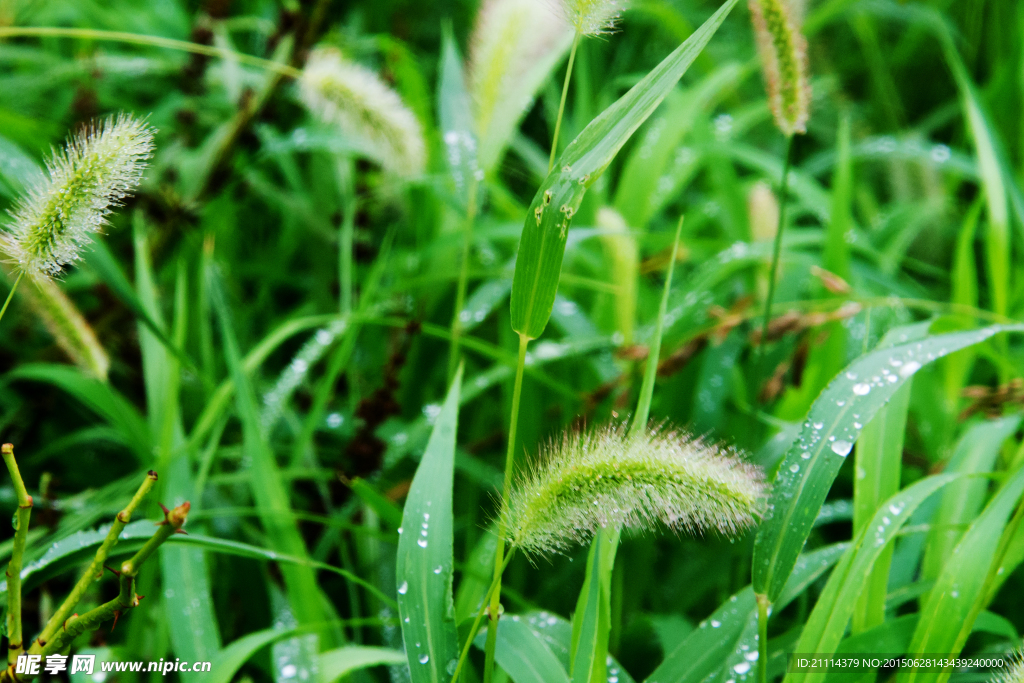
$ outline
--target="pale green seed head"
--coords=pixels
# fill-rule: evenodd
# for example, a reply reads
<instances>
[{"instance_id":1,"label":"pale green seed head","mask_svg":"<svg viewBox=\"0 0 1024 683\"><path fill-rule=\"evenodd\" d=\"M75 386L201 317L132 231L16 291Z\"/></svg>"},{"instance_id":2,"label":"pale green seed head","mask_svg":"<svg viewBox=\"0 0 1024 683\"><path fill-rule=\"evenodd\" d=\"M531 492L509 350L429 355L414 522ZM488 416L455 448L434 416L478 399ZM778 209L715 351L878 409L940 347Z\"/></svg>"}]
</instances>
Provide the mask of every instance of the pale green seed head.
<instances>
[{"instance_id":1,"label":"pale green seed head","mask_svg":"<svg viewBox=\"0 0 1024 683\"><path fill-rule=\"evenodd\" d=\"M83 132L70 138L62 151L55 152L47 164L48 176L28 191L11 213L12 221L0 247L22 270L38 276L56 275L65 266L79 259L82 249L91 242L91 234L102 231L112 208L135 189L152 154L154 129L130 115L123 114L91 125Z\"/></svg>"},{"instance_id":2,"label":"pale green seed head","mask_svg":"<svg viewBox=\"0 0 1024 683\"><path fill-rule=\"evenodd\" d=\"M678 431L656 426L630 438L624 425L611 425L593 431L570 432L546 448L540 465L515 486L503 515L513 545L532 555L563 551L573 544L586 542L600 529L612 525L645 532L663 526L675 532L701 533L712 530L730 536L754 525L760 517L766 487L760 470L742 460L737 453Z\"/></svg>"},{"instance_id":3,"label":"pale green seed head","mask_svg":"<svg viewBox=\"0 0 1024 683\"><path fill-rule=\"evenodd\" d=\"M627 5L627 0L561 0L562 10L568 23L573 26L580 35L587 36L594 36L614 31L620 18Z\"/></svg>"},{"instance_id":4,"label":"pale green seed head","mask_svg":"<svg viewBox=\"0 0 1024 683\"><path fill-rule=\"evenodd\" d=\"M337 49L321 47L311 53L298 84L301 102L318 118L325 123L337 126L356 143L367 146L370 153L386 171L399 176L416 176L423 172L426 159L426 151L421 125L396 92L386 85L375 73L364 67L346 60Z\"/></svg>"},{"instance_id":5,"label":"pale green seed head","mask_svg":"<svg viewBox=\"0 0 1024 683\"><path fill-rule=\"evenodd\" d=\"M748 0L771 109L777 125L786 136L805 132L809 113L811 94L808 81L807 50L806 39L800 31L798 13L790 0Z\"/></svg>"},{"instance_id":6,"label":"pale green seed head","mask_svg":"<svg viewBox=\"0 0 1024 683\"><path fill-rule=\"evenodd\" d=\"M993 679L993 683L1024 683L1024 647L1020 647L1013 652L1006 667L997 673Z\"/></svg>"}]
</instances>

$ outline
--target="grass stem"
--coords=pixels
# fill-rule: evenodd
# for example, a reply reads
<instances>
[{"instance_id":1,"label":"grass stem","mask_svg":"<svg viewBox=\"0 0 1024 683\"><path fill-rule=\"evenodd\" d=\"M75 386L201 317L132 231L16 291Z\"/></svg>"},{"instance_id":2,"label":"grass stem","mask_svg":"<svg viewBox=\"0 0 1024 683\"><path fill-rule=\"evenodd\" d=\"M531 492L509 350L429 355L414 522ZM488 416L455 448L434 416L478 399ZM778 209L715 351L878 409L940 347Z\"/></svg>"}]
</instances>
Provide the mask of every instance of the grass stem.
<instances>
[{"instance_id":1,"label":"grass stem","mask_svg":"<svg viewBox=\"0 0 1024 683\"><path fill-rule=\"evenodd\" d=\"M757 594L756 596L758 611L758 683L767 683L767 660L768 656L767 627L769 604L767 596L762 594Z\"/></svg>"},{"instance_id":2,"label":"grass stem","mask_svg":"<svg viewBox=\"0 0 1024 683\"><path fill-rule=\"evenodd\" d=\"M13 444L5 443L0 449L11 478L16 494L18 506L15 518L16 522L12 553L7 572L8 592L7 633L9 645L8 660L10 664L14 664L19 656L25 652L22 629L21 598L21 575L23 558L33 503L31 495L29 496L14 456Z\"/></svg>"},{"instance_id":3,"label":"grass stem","mask_svg":"<svg viewBox=\"0 0 1024 683\"><path fill-rule=\"evenodd\" d=\"M769 274L768 290L766 298L762 326L762 331L758 346L758 356L756 381L758 387L762 381L764 354L764 349L770 327L771 312L776 286L788 200L788 181L794 147L794 136L788 136L787 145L780 186L779 209L779 218L773 245L772 259Z\"/></svg>"},{"instance_id":4,"label":"grass stem","mask_svg":"<svg viewBox=\"0 0 1024 683\"><path fill-rule=\"evenodd\" d=\"M342 314L349 314L353 309L354 290L353 257L355 215L357 209L357 199L354 187L352 161L348 158L340 158L337 163L337 172L341 193L343 215L339 231L339 270L340 292L340 310Z\"/></svg>"},{"instance_id":5,"label":"grass stem","mask_svg":"<svg viewBox=\"0 0 1024 683\"><path fill-rule=\"evenodd\" d=\"M24 270L21 270L16 278L4 303L0 311L0 320L1 320L6 311L21 280L24 274Z\"/></svg>"},{"instance_id":6,"label":"grass stem","mask_svg":"<svg viewBox=\"0 0 1024 683\"><path fill-rule=\"evenodd\" d=\"M158 478L156 472L150 471L127 506L117 514L105 539L96 552L94 558L59 608L53 614L37 637L30 650L30 654L39 654L43 646L52 639L62 625L71 615L72 611L81 600L89 586L103 574L103 568L110 551L117 542L123 529L130 521L133 513L142 500L156 484Z\"/></svg>"},{"instance_id":7,"label":"grass stem","mask_svg":"<svg viewBox=\"0 0 1024 683\"><path fill-rule=\"evenodd\" d=\"M507 566L514 554L514 549L505 556L500 573L493 580L483 600L468 634L467 638L462 649L450 683L457 683L468 654L469 650L478 631L484 614L488 608L492 597L499 587L501 574Z\"/></svg>"},{"instance_id":8,"label":"grass stem","mask_svg":"<svg viewBox=\"0 0 1024 683\"><path fill-rule=\"evenodd\" d=\"M493 674L497 627L499 616L501 585L501 576L505 567L504 550L507 532L504 516L502 514L499 518L495 559L494 588L489 603L488 618L489 622L485 653L484 683L491 683ZM511 489L516 436L526 352L529 339L520 333L518 358L512 403L501 506L502 512L508 504Z\"/></svg>"},{"instance_id":9,"label":"grass stem","mask_svg":"<svg viewBox=\"0 0 1024 683\"><path fill-rule=\"evenodd\" d=\"M629 436L637 436L645 429L648 421L659 359L664 325L672 279L684 217L680 216L674 238L671 259L669 263L658 314L654 336L649 348L647 361L637 409L629 431Z\"/></svg>"},{"instance_id":10,"label":"grass stem","mask_svg":"<svg viewBox=\"0 0 1024 683\"><path fill-rule=\"evenodd\" d=\"M563 119L565 105L573 67L575 56L581 38L581 34L578 29L575 34L570 52L560 100L552 142L549 160L549 174L553 167L558 148L561 124Z\"/></svg>"}]
</instances>

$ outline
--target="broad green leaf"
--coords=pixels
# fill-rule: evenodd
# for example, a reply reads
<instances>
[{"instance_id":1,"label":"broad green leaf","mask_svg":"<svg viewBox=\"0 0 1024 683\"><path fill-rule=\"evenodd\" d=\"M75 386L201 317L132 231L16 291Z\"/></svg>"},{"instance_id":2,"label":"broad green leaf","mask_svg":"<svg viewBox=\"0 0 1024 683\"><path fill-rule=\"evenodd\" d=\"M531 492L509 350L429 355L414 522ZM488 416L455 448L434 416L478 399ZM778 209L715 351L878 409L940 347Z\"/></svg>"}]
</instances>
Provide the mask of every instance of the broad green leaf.
<instances>
[{"instance_id":1,"label":"broad green leaf","mask_svg":"<svg viewBox=\"0 0 1024 683\"><path fill-rule=\"evenodd\" d=\"M601 529L593 539L588 556L584 583L579 595L572 623L572 637L570 653L570 675L573 683L603 683L607 675L608 644L611 619L611 577L620 536L621 529Z\"/></svg>"},{"instance_id":2,"label":"broad green leaf","mask_svg":"<svg viewBox=\"0 0 1024 683\"><path fill-rule=\"evenodd\" d=\"M569 678L564 665L544 637L545 633L553 624L548 625L548 619L556 620L546 614L508 615L499 620L495 656L497 663L512 679L515 683L569 683ZM485 643L486 633L480 633L473 643L482 649Z\"/></svg>"},{"instance_id":3,"label":"broad green leaf","mask_svg":"<svg viewBox=\"0 0 1024 683\"><path fill-rule=\"evenodd\" d=\"M921 480L884 502L866 527L861 530L831 575L804 627L803 633L796 647L797 652L815 653L824 656L834 653L844 634L873 565L920 504L931 495L955 479L957 475L938 475ZM825 673L813 672L804 674L789 674L786 682L798 680L813 682L824 680Z\"/></svg>"},{"instance_id":4,"label":"broad green leaf","mask_svg":"<svg viewBox=\"0 0 1024 683\"><path fill-rule=\"evenodd\" d=\"M406 659L405 654L399 651L381 647L363 646L347 646L321 653L319 657L319 668L320 672L319 683L334 683L344 676L355 671L373 666L388 665L399 665L404 663Z\"/></svg>"},{"instance_id":5,"label":"broad green leaf","mask_svg":"<svg viewBox=\"0 0 1024 683\"><path fill-rule=\"evenodd\" d=\"M1024 468L1018 468L968 529L944 566L920 612L920 620L908 650L909 654L928 653L959 653L971 632L978 616L984 608L988 595L986 589L996 550L1007 521L1024 492ZM898 683L943 683L949 679L951 669L942 672L906 671L897 676Z\"/></svg>"},{"instance_id":6,"label":"broad green leaf","mask_svg":"<svg viewBox=\"0 0 1024 683\"><path fill-rule=\"evenodd\" d=\"M921 568L921 580L936 580L964 533L964 528L974 520L984 505L990 482L985 478L972 477L951 484L943 491L940 504L932 520ZM965 474L980 474L992 471L1003 443L1016 432L1021 420L1020 415L1012 415L1000 419L983 421L971 425L962 436L944 471Z\"/></svg>"},{"instance_id":7,"label":"broad green leaf","mask_svg":"<svg viewBox=\"0 0 1024 683\"><path fill-rule=\"evenodd\" d=\"M883 502L899 490L901 466L912 379L894 393L888 404L882 408L870 422L866 423L856 446L854 488L854 536L867 526ZM867 580L865 589L858 600L852 623L853 632L857 633L884 621L886 598L893 547L887 545L877 560ZM912 339L924 338L929 330L926 322L891 329L878 344L878 348L889 348L903 335Z\"/></svg>"},{"instance_id":8,"label":"broad green leaf","mask_svg":"<svg viewBox=\"0 0 1024 683\"><path fill-rule=\"evenodd\" d=\"M616 187L615 206L631 227L644 229L660 205L672 195L663 191L662 183L678 166L688 163L687 155L680 155L680 144L691 130L697 117L712 108L718 100L740 84L754 70L735 63L726 63L717 68L693 86L679 93L674 91L668 95L664 104L646 127L643 134L623 165L622 173Z\"/></svg>"},{"instance_id":9,"label":"broad green leaf","mask_svg":"<svg viewBox=\"0 0 1024 683\"><path fill-rule=\"evenodd\" d=\"M569 227L587 189L593 184L633 133L653 112L709 41L738 0L728 1L699 29L628 92L591 122L566 149L537 192L527 214L518 252L511 296L512 328L529 338L538 338L547 324L555 298Z\"/></svg>"},{"instance_id":10,"label":"broad green leaf","mask_svg":"<svg viewBox=\"0 0 1024 683\"><path fill-rule=\"evenodd\" d=\"M208 683L230 683L239 669L257 652L264 647L282 638L289 637L295 634L298 629L278 629L272 628L249 634L238 639L219 651L212 661L211 671L202 678Z\"/></svg>"},{"instance_id":11,"label":"broad green leaf","mask_svg":"<svg viewBox=\"0 0 1024 683\"><path fill-rule=\"evenodd\" d=\"M450 677L449 664L459 657L459 644L455 624L452 591L453 569L453 514L452 499L455 452L462 367L454 378L412 482L405 505L397 557L396 576L399 610L407 657L413 683L447 681Z\"/></svg>"},{"instance_id":12,"label":"broad green leaf","mask_svg":"<svg viewBox=\"0 0 1024 683\"><path fill-rule=\"evenodd\" d=\"M572 624L560 616L544 611L502 617L498 629L496 659L503 670L510 674L515 683L569 683L567 670L570 666L570 650L572 646ZM607 658L607 673L609 679L618 679L616 683L634 683L633 679L614 658ZM487 636L483 632L473 643L482 650Z\"/></svg>"},{"instance_id":13,"label":"broad green leaf","mask_svg":"<svg viewBox=\"0 0 1024 683\"><path fill-rule=\"evenodd\" d=\"M901 385L923 366L950 353L983 341L1000 332L1024 330L1024 326L1006 325L932 336L919 341L906 342L890 348L876 350L855 360L829 384L812 406L798 440L789 449L775 479L767 519L762 523L755 541L753 565L753 585L756 592L766 595L771 603L778 597L807 538L816 516L840 468L856 442L864 423L870 421Z\"/></svg>"},{"instance_id":14,"label":"broad green leaf","mask_svg":"<svg viewBox=\"0 0 1024 683\"><path fill-rule=\"evenodd\" d=\"M757 651L757 609L753 589L749 586L731 597L672 650L668 651L662 663L647 679L645 683L699 683L717 675L724 669L733 667L741 662L751 663L744 655ZM849 543L839 543L804 554L798 560L787 584L776 605L776 613L801 593L839 559L848 548ZM746 671L750 671L755 667L751 665Z\"/></svg>"}]
</instances>

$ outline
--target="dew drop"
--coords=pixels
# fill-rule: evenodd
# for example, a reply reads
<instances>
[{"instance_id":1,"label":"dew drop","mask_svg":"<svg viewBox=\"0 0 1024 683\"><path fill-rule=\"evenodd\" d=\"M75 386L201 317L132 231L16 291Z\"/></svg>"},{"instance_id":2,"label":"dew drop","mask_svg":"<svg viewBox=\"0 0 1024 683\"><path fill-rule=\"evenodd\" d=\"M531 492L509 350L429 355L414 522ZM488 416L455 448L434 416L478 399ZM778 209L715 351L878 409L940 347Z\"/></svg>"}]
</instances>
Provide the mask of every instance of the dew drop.
<instances>
[{"instance_id":1,"label":"dew drop","mask_svg":"<svg viewBox=\"0 0 1024 683\"><path fill-rule=\"evenodd\" d=\"M750 670L751 666L749 662L744 661L737 664L733 666L733 669L737 674L742 675L746 673Z\"/></svg>"},{"instance_id":2,"label":"dew drop","mask_svg":"<svg viewBox=\"0 0 1024 683\"><path fill-rule=\"evenodd\" d=\"M433 570L435 574L441 574L442 570L443 572L443 567L440 565L439 565Z\"/></svg>"},{"instance_id":3,"label":"dew drop","mask_svg":"<svg viewBox=\"0 0 1024 683\"><path fill-rule=\"evenodd\" d=\"M408 591L408 583L409 582L405 581L398 587L397 592L402 595L406 594Z\"/></svg>"},{"instance_id":4,"label":"dew drop","mask_svg":"<svg viewBox=\"0 0 1024 683\"><path fill-rule=\"evenodd\" d=\"M716 620L711 620L711 625L713 628L717 628L721 626L721 622Z\"/></svg>"},{"instance_id":5,"label":"dew drop","mask_svg":"<svg viewBox=\"0 0 1024 683\"><path fill-rule=\"evenodd\" d=\"M429 661L429 655L425 654L422 654L418 659L418 661L422 664L427 664Z\"/></svg>"},{"instance_id":6,"label":"dew drop","mask_svg":"<svg viewBox=\"0 0 1024 683\"><path fill-rule=\"evenodd\" d=\"M794 463L795 464L793 464L789 466L789 470L793 473L797 473L800 469L799 465Z\"/></svg>"},{"instance_id":7,"label":"dew drop","mask_svg":"<svg viewBox=\"0 0 1024 683\"><path fill-rule=\"evenodd\" d=\"M831 444L831 450L838 455L845 457L850 453L853 444L851 442L844 440L838 440Z\"/></svg>"},{"instance_id":8,"label":"dew drop","mask_svg":"<svg viewBox=\"0 0 1024 683\"><path fill-rule=\"evenodd\" d=\"M870 392L871 388L869 384L865 383L857 383L852 388L854 394L862 396L866 395Z\"/></svg>"},{"instance_id":9,"label":"dew drop","mask_svg":"<svg viewBox=\"0 0 1024 683\"><path fill-rule=\"evenodd\" d=\"M813 427L815 430L819 430L823 428L823 422L815 422L814 424L813 422Z\"/></svg>"},{"instance_id":10,"label":"dew drop","mask_svg":"<svg viewBox=\"0 0 1024 683\"><path fill-rule=\"evenodd\" d=\"M426 538L421 538L417 540L417 544L422 548L426 548L428 544L428 542Z\"/></svg>"},{"instance_id":11,"label":"dew drop","mask_svg":"<svg viewBox=\"0 0 1024 683\"><path fill-rule=\"evenodd\" d=\"M915 361L909 361L900 368L899 372L900 376L905 378L908 377L917 371L921 366L921 364Z\"/></svg>"}]
</instances>

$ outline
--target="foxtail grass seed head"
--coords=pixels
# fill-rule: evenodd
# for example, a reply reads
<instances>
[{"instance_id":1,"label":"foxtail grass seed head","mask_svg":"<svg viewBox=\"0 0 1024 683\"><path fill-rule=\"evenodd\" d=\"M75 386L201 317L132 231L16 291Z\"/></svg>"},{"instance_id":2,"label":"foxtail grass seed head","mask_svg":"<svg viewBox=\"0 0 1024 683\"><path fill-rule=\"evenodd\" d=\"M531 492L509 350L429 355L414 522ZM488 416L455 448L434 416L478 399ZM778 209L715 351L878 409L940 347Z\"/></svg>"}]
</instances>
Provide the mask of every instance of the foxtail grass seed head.
<instances>
[{"instance_id":1,"label":"foxtail grass seed head","mask_svg":"<svg viewBox=\"0 0 1024 683\"><path fill-rule=\"evenodd\" d=\"M344 134L368 146L384 170L399 176L409 177L421 174L425 166L426 150L420 123L396 92L389 87L373 72L362 66L344 59L339 51L333 48L321 47L312 51L299 81L299 94L302 102L315 116L325 123L338 126Z\"/></svg>"},{"instance_id":2,"label":"foxtail grass seed head","mask_svg":"<svg viewBox=\"0 0 1024 683\"><path fill-rule=\"evenodd\" d=\"M674 531L701 533L711 530L730 536L754 525L760 516L767 486L759 469L741 460L737 453L681 432L656 426L630 438L625 425L617 424L590 431L568 433L548 446L538 467L516 484L503 514L513 545L532 555L564 551L572 544L585 542L599 530L612 524L646 532L661 524Z\"/></svg>"},{"instance_id":3,"label":"foxtail grass seed head","mask_svg":"<svg viewBox=\"0 0 1024 683\"><path fill-rule=\"evenodd\" d=\"M809 112L811 95L808 81L807 50L806 40L800 30L799 14L792 0L748 0L770 104L776 123L787 137L797 133L805 133Z\"/></svg>"},{"instance_id":4,"label":"foxtail grass seed head","mask_svg":"<svg viewBox=\"0 0 1024 683\"><path fill-rule=\"evenodd\" d=\"M563 13L568 23L574 27L577 33L583 36L594 36L613 32L627 4L626 0L560 0Z\"/></svg>"},{"instance_id":5,"label":"foxtail grass seed head","mask_svg":"<svg viewBox=\"0 0 1024 683\"><path fill-rule=\"evenodd\" d=\"M106 382L110 363L108 356L92 328L73 302L64 293L59 284L51 279L30 274L28 282L22 284L18 294L26 298L32 311L39 317L58 345L84 374Z\"/></svg>"},{"instance_id":6,"label":"foxtail grass seed head","mask_svg":"<svg viewBox=\"0 0 1024 683\"><path fill-rule=\"evenodd\" d=\"M1009 660L1005 668L998 672L992 680L992 683L1024 683L1024 647L1018 647L1007 659Z\"/></svg>"},{"instance_id":7,"label":"foxtail grass seed head","mask_svg":"<svg viewBox=\"0 0 1024 683\"><path fill-rule=\"evenodd\" d=\"M473 100L479 145L478 160L484 170L489 171L499 162L501 153L520 120L532 104L537 91L547 80L559 57L568 47L572 39L572 30L550 0L484 0L477 15L470 41L470 51L467 72L467 85Z\"/></svg>"},{"instance_id":8,"label":"foxtail grass seed head","mask_svg":"<svg viewBox=\"0 0 1024 683\"><path fill-rule=\"evenodd\" d=\"M153 149L154 128L130 115L122 114L91 125L81 133L70 138L62 151L56 152L47 163L48 176L29 190L12 211L12 221L0 247L22 270L35 275L46 276L58 274L63 267L79 259L82 249L91 242L91 234L102 230L112 209L138 186Z\"/></svg>"}]
</instances>

